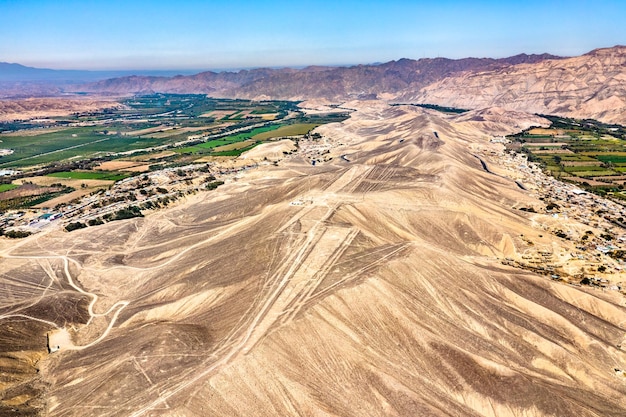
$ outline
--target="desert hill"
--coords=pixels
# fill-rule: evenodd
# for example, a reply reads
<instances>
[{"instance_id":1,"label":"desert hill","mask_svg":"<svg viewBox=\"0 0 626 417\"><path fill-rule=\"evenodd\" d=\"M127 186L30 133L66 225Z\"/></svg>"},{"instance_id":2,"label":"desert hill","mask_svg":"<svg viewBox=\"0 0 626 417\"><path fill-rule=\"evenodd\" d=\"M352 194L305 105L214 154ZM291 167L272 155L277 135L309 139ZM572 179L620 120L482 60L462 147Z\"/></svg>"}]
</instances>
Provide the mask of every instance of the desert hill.
<instances>
[{"instance_id":1,"label":"desert hill","mask_svg":"<svg viewBox=\"0 0 626 417\"><path fill-rule=\"evenodd\" d=\"M448 77L424 88L420 91L406 94L401 99L413 102L425 102L463 108L479 108L491 106L501 106L508 109L544 114L552 114L580 118L593 118L607 122L625 124L626 120L626 46L617 46L613 48L598 49L582 56L559 60L547 60L533 64L525 64L481 72L467 72Z\"/></svg>"},{"instance_id":2,"label":"desert hill","mask_svg":"<svg viewBox=\"0 0 626 417\"><path fill-rule=\"evenodd\" d=\"M75 97L71 98L63 97L32 97L23 99L0 100L0 121L17 120L25 120L40 117L48 117L61 116L77 112L83 112L100 110L108 108L119 108L123 106L112 98Z\"/></svg>"},{"instance_id":3,"label":"desert hill","mask_svg":"<svg viewBox=\"0 0 626 417\"><path fill-rule=\"evenodd\" d=\"M295 415L330 416L623 416L626 412L626 381L614 370L626 367L626 354L617 345L624 343L624 296L569 285L501 263L504 258L517 258L538 247L560 256L573 245L542 229L553 217L521 211L517 207L542 204L535 195L518 187L513 178L516 169L495 163L487 173L475 152L489 147L489 132L501 133L512 118L531 126L548 121L495 108L471 115L450 116L413 106L391 106L382 102L348 102L357 111L346 121L317 128L319 133L334 143L329 162L313 165L301 156L244 173L211 193L197 194L179 205L143 218L116 222L68 233L59 231L34 236L3 249L1 286L4 294L0 314L11 326L0 329L4 357L20 357L27 373L29 360L40 359L39 371L28 384L12 388L14 397L32 395L32 408L50 416ZM48 330L61 351L50 355L44 352ZM22 353L7 351L7 346L23 346Z\"/></svg>"}]
</instances>

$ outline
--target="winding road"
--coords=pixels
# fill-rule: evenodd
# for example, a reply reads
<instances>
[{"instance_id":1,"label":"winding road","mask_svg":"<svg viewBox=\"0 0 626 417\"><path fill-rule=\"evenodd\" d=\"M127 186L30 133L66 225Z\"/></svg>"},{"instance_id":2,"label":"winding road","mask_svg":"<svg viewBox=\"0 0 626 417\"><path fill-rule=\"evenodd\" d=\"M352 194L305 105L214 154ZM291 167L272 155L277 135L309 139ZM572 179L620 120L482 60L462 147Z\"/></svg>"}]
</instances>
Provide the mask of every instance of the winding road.
<instances>
[{"instance_id":1,"label":"winding road","mask_svg":"<svg viewBox=\"0 0 626 417\"><path fill-rule=\"evenodd\" d=\"M9 254L22 245L20 245L4 250L2 257L9 259L20 259L39 260L44 259L49 260L54 259L59 260L63 260L65 277L69 285L79 293L91 298L88 308L89 319L84 327L88 327L94 318L108 316L112 311L116 310L103 333L98 338L87 344L79 346L75 345L62 346L62 350L82 350L93 346L105 339L108 335L115 324L120 313L130 302L125 300L119 301L114 304L104 313L94 313L94 307L98 301L98 295L94 293L86 291L75 283L69 268L70 261L81 267L78 262L64 255L34 256L22 256ZM15 317L20 317L46 323L53 326L58 330L65 330L54 322L27 315L16 313L12 313L0 316L0 319ZM42 294L38 301L42 298L44 294ZM44 292L49 288L49 285Z\"/></svg>"}]
</instances>

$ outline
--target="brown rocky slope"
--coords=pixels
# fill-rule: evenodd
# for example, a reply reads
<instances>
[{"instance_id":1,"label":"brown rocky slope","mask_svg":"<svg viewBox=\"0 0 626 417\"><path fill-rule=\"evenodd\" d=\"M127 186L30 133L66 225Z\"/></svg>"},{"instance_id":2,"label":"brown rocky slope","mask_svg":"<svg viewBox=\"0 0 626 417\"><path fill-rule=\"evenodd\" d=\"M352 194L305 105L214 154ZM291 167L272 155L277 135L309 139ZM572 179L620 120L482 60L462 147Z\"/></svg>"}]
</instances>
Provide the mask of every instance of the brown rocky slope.
<instances>
[{"instance_id":1,"label":"brown rocky slope","mask_svg":"<svg viewBox=\"0 0 626 417\"><path fill-rule=\"evenodd\" d=\"M448 106L473 109L494 106L500 106L507 109L544 114L551 114L579 118L592 118L613 123L626 124L626 46L617 46L612 48L598 49L582 56L559 60L548 60L532 64L524 64L488 71L470 71L448 77L418 91L405 93L400 99L413 102L430 103Z\"/></svg>"}]
</instances>

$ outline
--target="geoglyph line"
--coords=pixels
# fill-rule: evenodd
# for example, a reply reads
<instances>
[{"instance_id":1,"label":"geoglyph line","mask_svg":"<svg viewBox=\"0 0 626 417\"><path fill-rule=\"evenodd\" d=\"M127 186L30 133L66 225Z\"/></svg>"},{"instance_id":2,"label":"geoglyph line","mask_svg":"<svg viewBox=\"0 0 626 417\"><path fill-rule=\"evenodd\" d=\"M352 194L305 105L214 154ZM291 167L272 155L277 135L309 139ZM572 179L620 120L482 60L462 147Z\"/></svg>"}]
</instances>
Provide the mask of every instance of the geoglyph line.
<instances>
[{"instance_id":1,"label":"geoglyph line","mask_svg":"<svg viewBox=\"0 0 626 417\"><path fill-rule=\"evenodd\" d=\"M335 208L331 207L307 233L307 237L294 254L275 275L278 279L282 274L282 279L276 283L276 286L249 325L248 329L238 342L221 358L199 373L189 378L186 382L179 385L130 415L130 417L139 417L198 381L212 373L217 369L230 363L233 359L242 354L246 354L265 334L271 325L276 322L282 309L299 293L290 288L299 283L290 282L296 272L301 268L304 261L314 251L316 246L323 237L328 228L322 226L324 221L333 213ZM348 233L352 229L342 228Z\"/></svg>"}]
</instances>

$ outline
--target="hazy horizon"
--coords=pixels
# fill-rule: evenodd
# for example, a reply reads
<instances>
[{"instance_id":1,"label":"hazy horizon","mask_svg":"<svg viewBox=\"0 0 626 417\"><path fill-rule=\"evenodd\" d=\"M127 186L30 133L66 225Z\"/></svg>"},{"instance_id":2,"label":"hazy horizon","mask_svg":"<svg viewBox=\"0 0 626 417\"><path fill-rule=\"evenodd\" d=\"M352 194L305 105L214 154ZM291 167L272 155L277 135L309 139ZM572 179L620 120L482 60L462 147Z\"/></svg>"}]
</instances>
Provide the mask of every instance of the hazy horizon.
<instances>
[{"instance_id":1,"label":"hazy horizon","mask_svg":"<svg viewBox=\"0 0 626 417\"><path fill-rule=\"evenodd\" d=\"M326 0L297 2L273 1L262 4L250 1L226 2L185 1L175 4L164 1L95 1L91 2L31 0L19 1L0 0L0 12L3 17L0 38L12 41L0 43L0 61L39 68L108 71L164 70L169 71L221 71L268 67L301 67L311 65L352 65L385 62L402 58L416 59L442 57L455 59L469 57L502 58L522 53L535 54L547 53L563 56L579 55L594 49L626 43L621 24L626 16L626 4L618 1L572 1L541 2L535 0L520 4L481 0L470 3L457 0L435 2L394 0L386 1L345 1L338 4Z\"/></svg>"}]
</instances>

